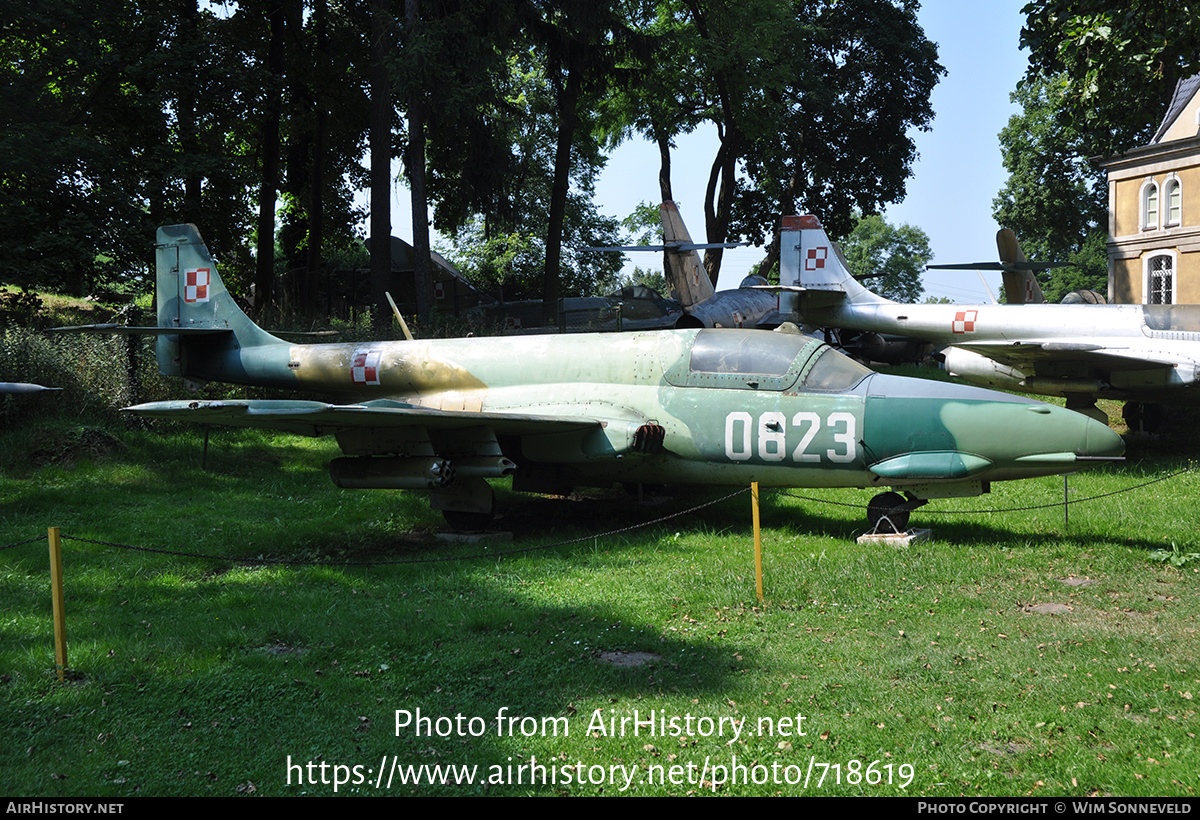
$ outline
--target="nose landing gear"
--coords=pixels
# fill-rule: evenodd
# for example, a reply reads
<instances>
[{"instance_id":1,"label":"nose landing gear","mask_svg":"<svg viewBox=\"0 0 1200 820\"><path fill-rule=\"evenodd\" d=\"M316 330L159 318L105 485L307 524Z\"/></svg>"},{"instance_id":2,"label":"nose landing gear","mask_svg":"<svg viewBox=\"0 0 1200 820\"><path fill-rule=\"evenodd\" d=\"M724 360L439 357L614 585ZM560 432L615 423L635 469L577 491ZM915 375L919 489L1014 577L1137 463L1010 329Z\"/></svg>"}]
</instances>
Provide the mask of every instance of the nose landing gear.
<instances>
[{"instance_id":1,"label":"nose landing gear","mask_svg":"<svg viewBox=\"0 0 1200 820\"><path fill-rule=\"evenodd\" d=\"M872 534L900 534L908 531L908 524L911 511L925 505L927 501L907 494L907 498L899 493L892 491L879 494L873 497L867 506L867 518Z\"/></svg>"}]
</instances>

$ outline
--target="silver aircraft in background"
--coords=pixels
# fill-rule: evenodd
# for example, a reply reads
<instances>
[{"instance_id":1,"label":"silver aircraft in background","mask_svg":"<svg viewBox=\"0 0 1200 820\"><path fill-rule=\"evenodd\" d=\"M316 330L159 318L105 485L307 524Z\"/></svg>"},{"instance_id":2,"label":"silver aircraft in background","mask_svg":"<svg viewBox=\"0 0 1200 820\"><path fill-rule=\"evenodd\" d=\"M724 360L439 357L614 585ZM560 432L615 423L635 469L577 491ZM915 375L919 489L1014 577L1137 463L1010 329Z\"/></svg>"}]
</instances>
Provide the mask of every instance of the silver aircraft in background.
<instances>
[{"instance_id":1,"label":"silver aircraft in background","mask_svg":"<svg viewBox=\"0 0 1200 820\"><path fill-rule=\"evenodd\" d=\"M991 387L1066 398L1067 407L1101 419L1104 415L1094 404L1099 397L1127 401L1126 418L1132 428L1149 428L1162 414L1156 403L1185 403L1200 396L1200 305L1033 304L1009 305L902 304L880 297L853 279L837 245L831 242L815 216L797 216L784 219L781 250L781 283L785 291L782 310L795 309L806 326L843 328L918 339L942 347L945 369L964 380Z\"/></svg>"}]
</instances>

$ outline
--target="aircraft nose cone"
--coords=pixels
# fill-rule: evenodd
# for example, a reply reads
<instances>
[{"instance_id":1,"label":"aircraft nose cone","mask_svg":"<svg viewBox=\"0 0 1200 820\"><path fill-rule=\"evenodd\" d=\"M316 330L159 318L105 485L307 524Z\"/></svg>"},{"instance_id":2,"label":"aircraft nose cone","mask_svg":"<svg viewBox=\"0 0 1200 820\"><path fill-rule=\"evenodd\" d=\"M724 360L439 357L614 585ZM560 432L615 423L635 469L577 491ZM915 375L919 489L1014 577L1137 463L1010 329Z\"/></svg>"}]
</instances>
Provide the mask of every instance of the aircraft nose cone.
<instances>
[{"instance_id":1,"label":"aircraft nose cone","mask_svg":"<svg viewBox=\"0 0 1200 820\"><path fill-rule=\"evenodd\" d=\"M1089 461L1117 458L1124 454L1124 440L1104 423L1083 414L1052 405L1036 402L1026 406L1025 421L1010 429L1016 435L1016 464L1020 469L1033 470L1045 468L1048 472L1069 472L1094 465Z\"/></svg>"},{"instance_id":2,"label":"aircraft nose cone","mask_svg":"<svg viewBox=\"0 0 1200 820\"><path fill-rule=\"evenodd\" d=\"M919 393L910 383L876 376L870 387L865 417L866 443L876 460L867 465L878 475L891 479L926 477L939 480L977 478L989 480L1006 480L1064 473L1095 466L1093 459L1117 458L1125 451L1122 439L1105 424L1071 410L1033 400L955 384L922 382Z\"/></svg>"},{"instance_id":3,"label":"aircraft nose cone","mask_svg":"<svg viewBox=\"0 0 1200 820\"><path fill-rule=\"evenodd\" d=\"M1088 417L1085 428L1084 445L1079 455L1089 457L1099 457L1106 458L1119 457L1124 454L1125 446L1124 440L1106 424Z\"/></svg>"},{"instance_id":4,"label":"aircraft nose cone","mask_svg":"<svg viewBox=\"0 0 1200 820\"><path fill-rule=\"evenodd\" d=\"M1120 457L1124 452L1124 440L1106 424L1076 411L1038 402L1026 406L1025 420L1012 429L1016 436L1016 447L1025 452L1016 460L1024 463L1099 459Z\"/></svg>"}]
</instances>

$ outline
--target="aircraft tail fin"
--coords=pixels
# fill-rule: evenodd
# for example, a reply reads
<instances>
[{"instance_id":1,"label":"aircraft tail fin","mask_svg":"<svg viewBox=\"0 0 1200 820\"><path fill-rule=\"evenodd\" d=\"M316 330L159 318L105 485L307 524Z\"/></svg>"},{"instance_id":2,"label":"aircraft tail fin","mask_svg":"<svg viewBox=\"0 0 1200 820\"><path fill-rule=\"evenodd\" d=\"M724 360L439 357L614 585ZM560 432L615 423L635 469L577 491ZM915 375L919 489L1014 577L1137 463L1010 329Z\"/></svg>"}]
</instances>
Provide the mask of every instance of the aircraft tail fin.
<instances>
[{"instance_id":1,"label":"aircraft tail fin","mask_svg":"<svg viewBox=\"0 0 1200 820\"><path fill-rule=\"evenodd\" d=\"M662 223L668 276L676 298L685 309L704 302L713 297L715 290L698 252L694 247L689 233L674 202L667 201L660 204L660 215Z\"/></svg>"},{"instance_id":2,"label":"aircraft tail fin","mask_svg":"<svg viewBox=\"0 0 1200 820\"><path fill-rule=\"evenodd\" d=\"M888 301L865 287L853 278L848 265L836 243L830 240L816 215L784 216L781 233L781 283L786 291L790 288L799 299L794 303L801 313L843 302L862 304Z\"/></svg>"},{"instance_id":3,"label":"aircraft tail fin","mask_svg":"<svg viewBox=\"0 0 1200 820\"><path fill-rule=\"evenodd\" d=\"M1040 304L1044 302L1044 297L1033 270L1021 248L1013 231L1007 228L1002 228L997 232L996 241L1003 272L1002 276L1005 292L1005 300L1007 304Z\"/></svg>"},{"instance_id":4,"label":"aircraft tail fin","mask_svg":"<svg viewBox=\"0 0 1200 820\"><path fill-rule=\"evenodd\" d=\"M157 231L156 252L157 322L158 326L157 355L160 372L169 376L188 376L187 358L191 348L203 346L205 355L220 353L217 348L234 349L287 343L259 328L241 309L223 284L215 264L195 224L161 226ZM177 333L163 333L167 328Z\"/></svg>"}]
</instances>

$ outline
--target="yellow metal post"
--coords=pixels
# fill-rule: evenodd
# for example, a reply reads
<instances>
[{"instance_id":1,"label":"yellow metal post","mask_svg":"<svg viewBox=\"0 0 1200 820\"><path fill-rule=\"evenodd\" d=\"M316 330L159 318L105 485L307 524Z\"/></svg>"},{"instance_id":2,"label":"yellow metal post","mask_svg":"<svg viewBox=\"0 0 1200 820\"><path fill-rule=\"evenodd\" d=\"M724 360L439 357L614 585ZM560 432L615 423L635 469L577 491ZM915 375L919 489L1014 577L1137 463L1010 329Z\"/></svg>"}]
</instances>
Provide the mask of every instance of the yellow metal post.
<instances>
[{"instance_id":1,"label":"yellow metal post","mask_svg":"<svg viewBox=\"0 0 1200 820\"><path fill-rule=\"evenodd\" d=\"M762 551L760 527L759 496L759 489L758 482L752 482L751 487L754 545L757 599L759 603L763 603Z\"/></svg>"},{"instance_id":2,"label":"yellow metal post","mask_svg":"<svg viewBox=\"0 0 1200 820\"><path fill-rule=\"evenodd\" d=\"M63 682L67 664L67 652L65 626L65 613L62 576L61 543L59 527L49 527L48 532L52 593L53 625L54 623L56 669L58 680Z\"/></svg>"}]
</instances>

